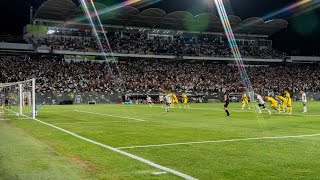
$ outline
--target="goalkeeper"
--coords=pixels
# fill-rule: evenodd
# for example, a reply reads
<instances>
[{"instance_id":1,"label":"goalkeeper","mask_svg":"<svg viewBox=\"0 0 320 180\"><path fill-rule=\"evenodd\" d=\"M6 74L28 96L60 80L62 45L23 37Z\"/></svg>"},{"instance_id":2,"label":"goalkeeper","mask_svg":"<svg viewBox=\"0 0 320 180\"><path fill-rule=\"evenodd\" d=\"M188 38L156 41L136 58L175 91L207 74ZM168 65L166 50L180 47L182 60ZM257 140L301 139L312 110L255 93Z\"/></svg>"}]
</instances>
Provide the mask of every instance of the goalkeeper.
<instances>
[{"instance_id":1,"label":"goalkeeper","mask_svg":"<svg viewBox=\"0 0 320 180\"><path fill-rule=\"evenodd\" d=\"M40 104L35 107L35 116L37 116L38 112L41 107L41 106L45 104L45 102L44 102ZM33 113L31 110L30 114L33 115Z\"/></svg>"}]
</instances>

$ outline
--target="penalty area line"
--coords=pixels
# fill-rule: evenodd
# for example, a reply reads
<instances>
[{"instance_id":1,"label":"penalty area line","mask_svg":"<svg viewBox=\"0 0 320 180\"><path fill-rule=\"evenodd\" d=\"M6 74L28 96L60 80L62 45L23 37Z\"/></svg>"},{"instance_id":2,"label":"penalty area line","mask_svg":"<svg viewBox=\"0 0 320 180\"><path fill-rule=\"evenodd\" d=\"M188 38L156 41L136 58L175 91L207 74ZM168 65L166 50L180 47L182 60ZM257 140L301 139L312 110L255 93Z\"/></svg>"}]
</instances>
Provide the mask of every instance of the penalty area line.
<instances>
[{"instance_id":1,"label":"penalty area line","mask_svg":"<svg viewBox=\"0 0 320 180\"><path fill-rule=\"evenodd\" d=\"M53 128L59 130L72 136L85 141L99 146L118 153L125 156L129 157L136 160L153 167L168 172L185 179L190 180L198 180L198 179L183 173L164 166L160 165L148 160L132 154L107 145L101 143L87 138L79 135L70 131L64 129L46 122L42 121L38 119L33 119L36 121L40 123Z\"/></svg>"},{"instance_id":2,"label":"penalty area line","mask_svg":"<svg viewBox=\"0 0 320 180\"><path fill-rule=\"evenodd\" d=\"M57 125L58 124L97 124L112 123L140 123L136 121L104 121L102 122L76 122L62 123L52 123Z\"/></svg>"},{"instance_id":3,"label":"penalty area line","mask_svg":"<svg viewBox=\"0 0 320 180\"><path fill-rule=\"evenodd\" d=\"M136 118L121 116L112 115L99 113L91 112L87 111L73 110L76 112L84 113L89 114L93 114L95 115L106 116L120 118L125 119L129 119L143 122L144 121L146 120Z\"/></svg>"},{"instance_id":4,"label":"penalty area line","mask_svg":"<svg viewBox=\"0 0 320 180\"><path fill-rule=\"evenodd\" d=\"M160 147L171 146L188 145L195 144L199 144L218 143L229 142L246 141L261 140L280 139L298 138L309 137L313 137L320 136L320 134L311 134L307 135L301 135L291 136L287 136L261 137L252 138L236 139L222 140L204 141L193 142L175 143L165 144L147 145L135 146L121 147L116 148L118 149L128 149L143 148Z\"/></svg>"}]
</instances>

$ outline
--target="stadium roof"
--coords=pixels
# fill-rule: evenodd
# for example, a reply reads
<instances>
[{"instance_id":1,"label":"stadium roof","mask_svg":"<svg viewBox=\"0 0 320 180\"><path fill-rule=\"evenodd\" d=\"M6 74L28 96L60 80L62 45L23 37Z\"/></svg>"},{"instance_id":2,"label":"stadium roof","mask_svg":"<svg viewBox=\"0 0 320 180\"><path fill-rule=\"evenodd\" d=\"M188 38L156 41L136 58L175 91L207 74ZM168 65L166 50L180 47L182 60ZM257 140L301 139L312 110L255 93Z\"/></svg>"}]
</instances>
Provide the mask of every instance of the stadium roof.
<instances>
[{"instance_id":1,"label":"stadium roof","mask_svg":"<svg viewBox=\"0 0 320 180\"><path fill-rule=\"evenodd\" d=\"M137 8L130 6L125 6L118 9L112 10L105 5L100 3L94 3L99 12L105 12L100 15L102 23L106 25L115 25L126 26L143 27L157 29L168 29L188 31L210 32L217 33L223 33L223 28L219 18L215 15L211 13L205 13L194 16L193 14L187 11L178 11L167 14L164 10L157 8L153 8L147 9L141 12ZM33 20L51 20L75 23L77 19L82 23L87 23L86 17L81 19L84 15L81 6L75 4L70 0L48 0L40 6L35 15ZM269 36L287 27L288 26L288 22L282 19L277 19L266 21L258 17L254 17L243 20L239 16L228 15L230 22L235 34L269 35Z\"/></svg>"}]
</instances>

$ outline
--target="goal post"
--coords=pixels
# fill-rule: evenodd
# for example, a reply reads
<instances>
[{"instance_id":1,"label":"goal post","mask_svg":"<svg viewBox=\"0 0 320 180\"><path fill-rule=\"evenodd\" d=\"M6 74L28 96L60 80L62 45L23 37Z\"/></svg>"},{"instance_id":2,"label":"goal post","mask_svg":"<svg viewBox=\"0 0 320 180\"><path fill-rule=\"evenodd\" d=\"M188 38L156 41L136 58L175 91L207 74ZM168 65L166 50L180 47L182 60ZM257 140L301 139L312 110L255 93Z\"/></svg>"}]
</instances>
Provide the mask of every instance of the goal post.
<instances>
[{"instance_id":1,"label":"goal post","mask_svg":"<svg viewBox=\"0 0 320 180\"><path fill-rule=\"evenodd\" d=\"M18 82L4 83L0 83L0 93L1 111L0 118L1 120L20 119L31 119L29 118L35 119L37 113L36 108L35 83L36 79L29 79L31 80L27 80Z\"/></svg>"}]
</instances>

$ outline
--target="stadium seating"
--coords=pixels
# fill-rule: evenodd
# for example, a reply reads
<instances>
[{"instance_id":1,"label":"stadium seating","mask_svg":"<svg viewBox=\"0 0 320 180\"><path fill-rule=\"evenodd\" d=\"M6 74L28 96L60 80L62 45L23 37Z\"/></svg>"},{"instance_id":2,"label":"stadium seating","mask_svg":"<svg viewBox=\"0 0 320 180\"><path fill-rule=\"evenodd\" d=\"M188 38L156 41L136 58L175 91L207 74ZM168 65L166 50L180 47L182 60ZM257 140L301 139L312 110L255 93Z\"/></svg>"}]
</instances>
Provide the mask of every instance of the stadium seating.
<instances>
[{"instance_id":1,"label":"stadium seating","mask_svg":"<svg viewBox=\"0 0 320 180\"><path fill-rule=\"evenodd\" d=\"M124 54L145 54L187 56L224 57L233 57L229 46L226 41L219 39L213 39L209 40L208 38L188 39L184 37L175 37L174 39L161 37L155 37L149 40L146 35L137 33L130 33L120 35L119 33L108 33L108 38L112 48L112 52ZM84 52L92 51L97 52L110 52L110 50L105 39L101 37L102 41L103 49L100 48L94 37L88 36L88 34L84 34L83 36L76 36L76 34L68 33L72 36L62 35L50 35L42 37L33 37L32 39L34 44L41 48L48 49L73 51ZM284 59L286 55L285 53L275 50L271 47L262 47L250 45L240 45L239 47L242 55L247 58L272 59Z\"/></svg>"},{"instance_id":2,"label":"stadium seating","mask_svg":"<svg viewBox=\"0 0 320 180\"><path fill-rule=\"evenodd\" d=\"M14 82L37 77L37 92L68 92L72 91L85 92L158 92L165 90L200 92L219 92L221 88L227 86L232 88L232 92L241 92L243 89L238 73L237 68L231 65L214 63L209 61L190 62L182 61L148 61L142 60L120 61L116 63L110 63L110 67L104 62L92 62L88 61L74 62L68 62L56 57L46 58L38 56L33 57L7 56L1 56L0 65L3 68L0 77L0 82ZM320 91L320 69L317 65L311 64L298 65L292 64L283 65L275 64L270 64L266 66L256 66L246 67L255 90L259 92L283 91L288 88L292 92L297 92L301 89L310 92Z\"/></svg>"}]
</instances>

